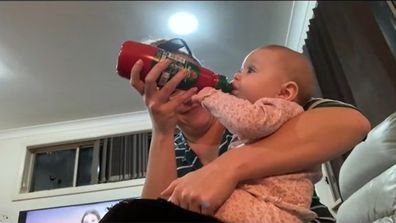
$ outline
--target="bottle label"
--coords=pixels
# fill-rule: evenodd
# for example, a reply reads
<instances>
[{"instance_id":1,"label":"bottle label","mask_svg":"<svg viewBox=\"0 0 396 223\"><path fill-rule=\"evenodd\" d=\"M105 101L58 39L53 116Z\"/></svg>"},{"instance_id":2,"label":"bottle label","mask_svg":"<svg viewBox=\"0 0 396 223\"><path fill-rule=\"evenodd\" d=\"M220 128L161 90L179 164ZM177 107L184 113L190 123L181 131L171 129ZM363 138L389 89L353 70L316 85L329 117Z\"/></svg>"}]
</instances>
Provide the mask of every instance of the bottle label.
<instances>
[{"instance_id":1,"label":"bottle label","mask_svg":"<svg viewBox=\"0 0 396 223\"><path fill-rule=\"evenodd\" d=\"M189 71L186 77L179 84L176 88L183 89L188 89L194 86L198 80L200 75L200 71L199 66L191 62L187 61L184 57L174 53L167 52L162 50L158 50L157 53L153 59L153 66L160 61L167 59L169 59L172 61L166 70L162 72L157 80L157 84L161 87L167 83L176 73L182 69L185 69Z\"/></svg>"}]
</instances>

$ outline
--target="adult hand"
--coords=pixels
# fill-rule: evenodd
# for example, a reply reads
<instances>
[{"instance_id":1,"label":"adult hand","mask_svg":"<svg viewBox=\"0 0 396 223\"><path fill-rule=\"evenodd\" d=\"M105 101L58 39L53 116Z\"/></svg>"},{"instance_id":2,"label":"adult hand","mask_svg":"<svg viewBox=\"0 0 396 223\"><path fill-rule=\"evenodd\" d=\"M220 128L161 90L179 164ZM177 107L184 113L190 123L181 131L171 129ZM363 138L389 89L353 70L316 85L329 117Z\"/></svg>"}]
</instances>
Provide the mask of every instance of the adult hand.
<instances>
[{"instance_id":1,"label":"adult hand","mask_svg":"<svg viewBox=\"0 0 396 223\"><path fill-rule=\"evenodd\" d=\"M143 67L143 62L142 60L138 60L133 66L130 73L130 85L142 95L143 95L144 91L144 86L145 86L144 82L140 79L140 73Z\"/></svg>"},{"instance_id":2,"label":"adult hand","mask_svg":"<svg viewBox=\"0 0 396 223\"><path fill-rule=\"evenodd\" d=\"M165 84L162 88L158 88L156 81L163 70L164 71L171 62L168 60L162 60L154 66L146 76L144 82L140 80L140 73L144 63L140 60L134 64L131 70L130 84L134 88L142 95L151 117L153 125L153 130L160 133L173 134L176 125L177 117L177 107L184 102L190 100L192 95L198 90L196 88L192 88L186 91L180 91L176 94L171 95L175 90L177 85L187 76L187 70L181 70Z\"/></svg>"},{"instance_id":3,"label":"adult hand","mask_svg":"<svg viewBox=\"0 0 396 223\"><path fill-rule=\"evenodd\" d=\"M168 198L169 201L186 209L207 215L213 215L217 210L232 193L238 183L233 178L231 173L229 173L215 164L211 163L203 167L184 176L173 181L160 195L164 198Z\"/></svg>"}]
</instances>

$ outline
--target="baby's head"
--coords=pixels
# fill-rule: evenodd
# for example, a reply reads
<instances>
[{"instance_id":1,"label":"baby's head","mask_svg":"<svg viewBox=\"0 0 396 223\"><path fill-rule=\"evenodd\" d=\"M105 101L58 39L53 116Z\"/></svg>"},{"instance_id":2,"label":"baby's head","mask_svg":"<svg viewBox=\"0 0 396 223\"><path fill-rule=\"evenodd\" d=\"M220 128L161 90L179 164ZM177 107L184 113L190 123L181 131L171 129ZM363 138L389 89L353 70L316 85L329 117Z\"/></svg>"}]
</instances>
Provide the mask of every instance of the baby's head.
<instances>
[{"instance_id":1,"label":"baby's head","mask_svg":"<svg viewBox=\"0 0 396 223\"><path fill-rule=\"evenodd\" d=\"M283 99L296 102L302 105L312 97L314 89L314 74L310 62L301 54L283 46L273 45L260 47L249 53L243 62L241 70L234 76L233 84L235 89L232 93L238 97L246 99L253 103L260 98L265 97L283 98Z\"/></svg>"}]
</instances>

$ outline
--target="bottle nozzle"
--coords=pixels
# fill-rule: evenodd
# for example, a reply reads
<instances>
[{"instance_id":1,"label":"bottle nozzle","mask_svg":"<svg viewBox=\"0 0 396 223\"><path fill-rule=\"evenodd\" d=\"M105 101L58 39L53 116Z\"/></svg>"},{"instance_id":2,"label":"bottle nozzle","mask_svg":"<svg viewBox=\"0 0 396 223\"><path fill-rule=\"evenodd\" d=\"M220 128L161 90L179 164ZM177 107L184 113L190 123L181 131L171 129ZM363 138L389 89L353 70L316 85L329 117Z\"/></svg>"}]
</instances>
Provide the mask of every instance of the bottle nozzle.
<instances>
[{"instance_id":1,"label":"bottle nozzle","mask_svg":"<svg viewBox=\"0 0 396 223\"><path fill-rule=\"evenodd\" d=\"M222 75L218 75L219 77L219 81L216 87L216 88L221 90L222 91L226 93L232 93L230 92L234 89L233 88L232 84L228 80L226 76Z\"/></svg>"}]
</instances>

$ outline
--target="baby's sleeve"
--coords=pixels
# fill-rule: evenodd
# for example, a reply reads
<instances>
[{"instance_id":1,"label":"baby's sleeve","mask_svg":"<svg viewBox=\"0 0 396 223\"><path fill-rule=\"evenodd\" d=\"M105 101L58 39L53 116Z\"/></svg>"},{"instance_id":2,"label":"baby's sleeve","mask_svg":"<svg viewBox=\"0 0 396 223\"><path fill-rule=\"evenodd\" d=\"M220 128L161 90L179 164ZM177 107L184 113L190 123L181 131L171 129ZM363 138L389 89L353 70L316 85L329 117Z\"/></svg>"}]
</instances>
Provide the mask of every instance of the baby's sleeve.
<instances>
[{"instance_id":1,"label":"baby's sleeve","mask_svg":"<svg viewBox=\"0 0 396 223\"><path fill-rule=\"evenodd\" d=\"M291 102L283 99L271 98L263 98L258 100L253 104L247 100L235 97L235 96L216 90L202 100L202 105L206 108L231 132L238 135L241 140L252 140L261 138L271 134L277 130L284 123L291 118L304 111L303 108L295 102Z\"/></svg>"}]
</instances>

